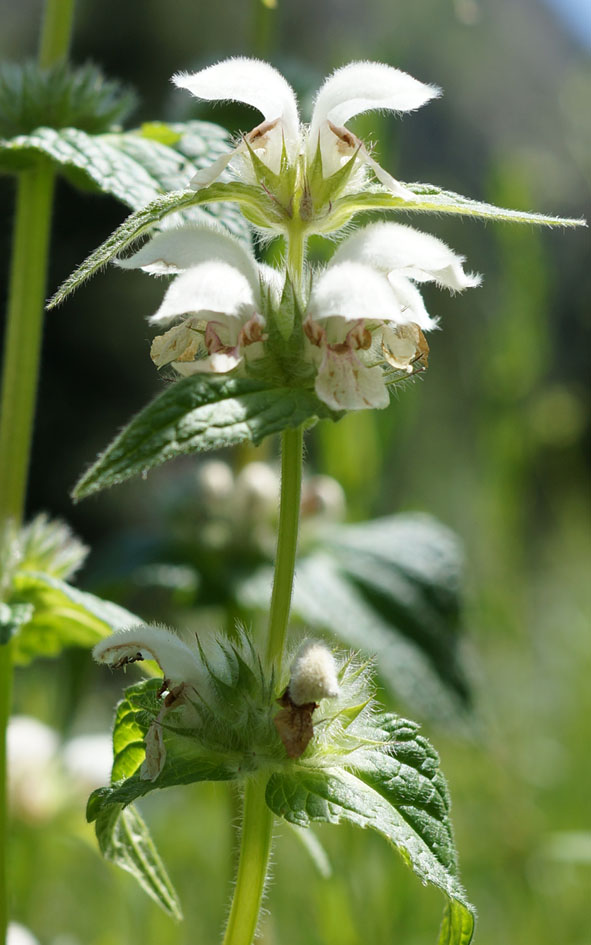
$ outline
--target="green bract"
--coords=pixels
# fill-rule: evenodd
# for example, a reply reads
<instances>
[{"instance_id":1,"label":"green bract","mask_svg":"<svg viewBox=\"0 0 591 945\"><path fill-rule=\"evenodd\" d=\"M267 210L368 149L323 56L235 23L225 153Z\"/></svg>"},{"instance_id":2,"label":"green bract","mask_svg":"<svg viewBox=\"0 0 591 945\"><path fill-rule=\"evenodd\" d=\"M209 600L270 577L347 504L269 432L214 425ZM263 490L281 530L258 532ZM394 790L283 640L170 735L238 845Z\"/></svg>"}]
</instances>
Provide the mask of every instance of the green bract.
<instances>
[{"instance_id":1,"label":"green bract","mask_svg":"<svg viewBox=\"0 0 591 945\"><path fill-rule=\"evenodd\" d=\"M166 681L151 679L128 688L117 710L113 734L114 758L112 785L94 792L88 803L88 819L96 822L101 845L110 851L116 834L120 860L127 844L125 831L118 826L120 813L138 797L167 786L207 780L242 781L254 776L266 779L266 803L275 815L305 829L315 822L338 823L346 821L378 832L394 846L421 880L440 888L450 901L439 942L449 945L464 945L471 940L473 912L459 881L449 813L449 796L436 753L413 722L374 710L366 668L351 657L339 660L336 694L301 708L290 700L289 693L295 690L295 677L278 680L265 672L253 646L246 638L240 644L218 643L191 655L190 648L168 631L140 627L114 635L96 648L97 658L117 666L144 656L158 659ZM298 740L307 724L310 741L292 753L289 738ZM162 905L162 897L144 880L143 886ZM184 661L185 681L179 683L179 657ZM279 701L289 709L279 710L275 700L285 691L288 695Z\"/></svg>"},{"instance_id":2,"label":"green bract","mask_svg":"<svg viewBox=\"0 0 591 945\"><path fill-rule=\"evenodd\" d=\"M97 134L108 131L112 126L124 120L136 104L136 95L117 81L106 79L98 68L89 63L76 69L61 62L49 68L41 68L35 61L22 64L5 63L0 66L0 137L6 139L29 134L41 126L57 129L76 128L89 134Z\"/></svg>"}]
</instances>

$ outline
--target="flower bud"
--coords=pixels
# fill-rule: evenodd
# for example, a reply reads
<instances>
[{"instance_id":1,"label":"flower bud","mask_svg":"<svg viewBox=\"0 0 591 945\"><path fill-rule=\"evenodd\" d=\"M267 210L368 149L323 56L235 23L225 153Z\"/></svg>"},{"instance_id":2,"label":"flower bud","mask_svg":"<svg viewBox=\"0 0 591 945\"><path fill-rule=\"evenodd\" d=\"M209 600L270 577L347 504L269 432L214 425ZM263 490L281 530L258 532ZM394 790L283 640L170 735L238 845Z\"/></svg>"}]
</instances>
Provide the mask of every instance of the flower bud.
<instances>
[{"instance_id":1,"label":"flower bud","mask_svg":"<svg viewBox=\"0 0 591 945\"><path fill-rule=\"evenodd\" d=\"M325 698L336 697L339 693L336 662L330 650L323 644L316 641L307 641L299 648L291 668L291 676L289 686L289 695L292 702L297 706L318 702Z\"/></svg>"}]
</instances>

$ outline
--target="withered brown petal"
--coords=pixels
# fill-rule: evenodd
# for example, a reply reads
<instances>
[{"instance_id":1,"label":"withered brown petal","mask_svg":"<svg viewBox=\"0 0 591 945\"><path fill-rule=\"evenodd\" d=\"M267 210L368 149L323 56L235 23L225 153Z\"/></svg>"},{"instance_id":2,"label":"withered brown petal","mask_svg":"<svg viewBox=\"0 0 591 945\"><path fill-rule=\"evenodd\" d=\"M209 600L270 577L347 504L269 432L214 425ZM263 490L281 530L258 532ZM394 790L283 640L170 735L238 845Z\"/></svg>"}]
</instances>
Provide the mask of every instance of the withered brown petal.
<instances>
[{"instance_id":1,"label":"withered brown petal","mask_svg":"<svg viewBox=\"0 0 591 945\"><path fill-rule=\"evenodd\" d=\"M286 693L279 702L284 706L275 716L274 723L279 736L284 745L288 758L299 758L304 752L312 738L314 733L312 718L313 711L317 707L315 702L297 706L291 701Z\"/></svg>"}]
</instances>

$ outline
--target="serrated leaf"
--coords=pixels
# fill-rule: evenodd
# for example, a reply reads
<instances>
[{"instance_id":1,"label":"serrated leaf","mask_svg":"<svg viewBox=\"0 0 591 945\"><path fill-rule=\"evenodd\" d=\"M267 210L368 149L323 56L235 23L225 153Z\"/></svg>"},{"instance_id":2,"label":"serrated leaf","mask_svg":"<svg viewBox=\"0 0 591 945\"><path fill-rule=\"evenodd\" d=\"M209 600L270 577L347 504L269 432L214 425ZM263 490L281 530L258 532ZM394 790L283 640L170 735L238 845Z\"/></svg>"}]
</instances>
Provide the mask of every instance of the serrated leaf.
<instances>
[{"instance_id":1,"label":"serrated leaf","mask_svg":"<svg viewBox=\"0 0 591 945\"><path fill-rule=\"evenodd\" d=\"M263 382L237 377L194 375L173 383L132 420L75 486L72 497L79 499L124 481L137 474L144 474L153 467L180 456L229 446L248 440L258 445L266 436L324 417L339 418L312 393L305 389L269 387Z\"/></svg>"},{"instance_id":2,"label":"serrated leaf","mask_svg":"<svg viewBox=\"0 0 591 945\"><path fill-rule=\"evenodd\" d=\"M88 800L87 817L89 821L95 820L108 808L121 805L125 806L138 798L161 788L204 781L218 781L233 780L240 776L242 759L237 755L212 751L202 744L190 733L184 733L168 724L161 726L166 750L166 763L157 778L150 780L141 777L140 769L145 756L144 740L149 728L161 709L161 702L158 695L162 684L162 679L149 679L127 688L123 699L118 705L113 733L114 761L111 785L95 790Z\"/></svg>"},{"instance_id":3,"label":"serrated leaf","mask_svg":"<svg viewBox=\"0 0 591 945\"><path fill-rule=\"evenodd\" d=\"M167 144L150 134L144 135L141 130L92 135L77 128L38 128L29 134L0 140L0 172L23 170L33 165L42 157L51 161L57 170L69 179L74 185L108 194L118 199L132 210L137 210L164 193L187 187L196 169L214 159L229 148L229 141L223 130L210 123L190 122L169 126L172 137ZM195 207L180 214L183 222L207 223L215 216L238 236L250 241L246 225L234 207L224 207L215 211Z\"/></svg>"},{"instance_id":4,"label":"serrated leaf","mask_svg":"<svg viewBox=\"0 0 591 945\"><path fill-rule=\"evenodd\" d=\"M117 605L80 590L55 577L38 572L20 571L14 576L10 603L30 606L30 619L21 623L13 640L13 656L16 664L27 664L34 658L55 656L64 648L70 646L91 647L114 630L135 625L141 622L137 616Z\"/></svg>"},{"instance_id":5,"label":"serrated leaf","mask_svg":"<svg viewBox=\"0 0 591 945\"><path fill-rule=\"evenodd\" d=\"M586 225L583 219L564 218L498 207L484 202L465 197L429 184L414 184L403 184L409 190L416 194L416 201L402 199L384 190L367 190L363 192L348 195L336 201L329 217L331 230L339 225L340 215L346 223L354 214L371 209L390 209L408 212L424 212L454 214L517 223L526 223L545 226L573 227Z\"/></svg>"},{"instance_id":6,"label":"serrated leaf","mask_svg":"<svg viewBox=\"0 0 591 945\"><path fill-rule=\"evenodd\" d=\"M416 726L394 716L383 715L368 730L368 736L384 743L356 756L354 771L335 768L322 769L301 763L294 766L290 771L274 773L269 780L266 793L267 804L275 814L301 827L307 827L314 822L338 823L346 822L378 832L393 845L422 882L434 885L448 897L450 905L445 914L438 945L470 945L474 925L474 912L457 877L456 859L449 813L449 799L446 785L438 767L437 755L426 740L416 733Z\"/></svg>"},{"instance_id":7,"label":"serrated leaf","mask_svg":"<svg viewBox=\"0 0 591 945\"><path fill-rule=\"evenodd\" d=\"M187 211L209 204L236 203L244 208L248 207L253 215L261 214L261 203L263 199L257 187L236 181L228 183L218 182L199 190L178 190L161 195L131 215L68 277L49 301L47 308L50 309L62 303L70 294L116 256L121 253L171 214L182 214L186 217ZM267 220L275 213L273 205L269 199L269 206L260 220Z\"/></svg>"},{"instance_id":8,"label":"serrated leaf","mask_svg":"<svg viewBox=\"0 0 591 945\"><path fill-rule=\"evenodd\" d=\"M123 809L119 804L102 810L97 819L96 826L96 833L100 849L105 858L131 874L138 882L147 894L168 914L179 921L183 918L180 903L164 866L157 852L147 827L137 810L131 806Z\"/></svg>"}]
</instances>

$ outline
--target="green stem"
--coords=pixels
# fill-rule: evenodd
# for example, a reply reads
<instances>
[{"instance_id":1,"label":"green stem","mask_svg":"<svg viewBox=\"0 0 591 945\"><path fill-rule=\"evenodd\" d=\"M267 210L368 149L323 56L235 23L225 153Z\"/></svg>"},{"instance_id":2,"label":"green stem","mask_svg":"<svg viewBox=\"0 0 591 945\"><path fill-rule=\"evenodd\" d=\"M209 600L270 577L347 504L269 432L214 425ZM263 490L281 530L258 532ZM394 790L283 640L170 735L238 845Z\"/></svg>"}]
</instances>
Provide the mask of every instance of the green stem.
<instances>
[{"instance_id":1,"label":"green stem","mask_svg":"<svg viewBox=\"0 0 591 945\"><path fill-rule=\"evenodd\" d=\"M0 535L4 534L9 522L18 527L23 519L40 355L54 177L51 166L43 163L34 169L21 173L18 182L16 210L0 404ZM11 705L12 673L11 647L8 643L0 646L0 943L5 941L8 918L7 879L6 733Z\"/></svg>"},{"instance_id":2,"label":"green stem","mask_svg":"<svg viewBox=\"0 0 591 945\"><path fill-rule=\"evenodd\" d=\"M54 174L50 164L41 159L35 168L20 173L18 179L0 400L0 541L9 523L18 527L23 520L38 379L54 185ZM8 924L7 843L7 776L6 733L10 715L13 671L11 645L0 645L0 942L5 944ZM39 51L39 65L46 68L66 57L69 49L75 0L47 0Z\"/></svg>"},{"instance_id":3,"label":"green stem","mask_svg":"<svg viewBox=\"0 0 591 945\"><path fill-rule=\"evenodd\" d=\"M277 548L273 589L270 611L267 653L267 665L275 667L278 677L281 673L281 664L291 602L298 534L303 451L303 428L285 430L282 435L282 450L281 493ZM251 945L255 934L268 866L273 822L273 816L265 801L266 778L247 781L244 800L243 828L238 871L232 905L223 945Z\"/></svg>"},{"instance_id":4,"label":"green stem","mask_svg":"<svg viewBox=\"0 0 591 945\"><path fill-rule=\"evenodd\" d=\"M230 915L222 945L251 945L255 935L264 889L272 838L273 816L265 802L265 780L253 779L247 782L244 796L243 823L238 871Z\"/></svg>"},{"instance_id":5,"label":"green stem","mask_svg":"<svg viewBox=\"0 0 591 945\"><path fill-rule=\"evenodd\" d=\"M303 428L299 427L295 429L286 429L282 435L281 468L281 492L277 547L273 588L271 601L267 650L267 662L269 666L275 665L278 673L280 672L291 601L297 547L303 455Z\"/></svg>"},{"instance_id":6,"label":"green stem","mask_svg":"<svg viewBox=\"0 0 591 945\"><path fill-rule=\"evenodd\" d=\"M48 68L63 59L67 59L71 41L75 4L75 0L47 0L45 10L39 48L38 61L41 68Z\"/></svg>"},{"instance_id":7,"label":"green stem","mask_svg":"<svg viewBox=\"0 0 591 945\"><path fill-rule=\"evenodd\" d=\"M8 307L0 405L0 522L10 518L18 525L21 521L23 513L33 425L41 344L54 176L50 165L43 163L34 169L20 173L18 184Z\"/></svg>"},{"instance_id":8,"label":"green stem","mask_svg":"<svg viewBox=\"0 0 591 945\"><path fill-rule=\"evenodd\" d=\"M294 223L290 229L289 236L287 243L287 270L293 285L298 294L301 288L302 277L304 272L306 249L306 238L304 229Z\"/></svg>"}]
</instances>

